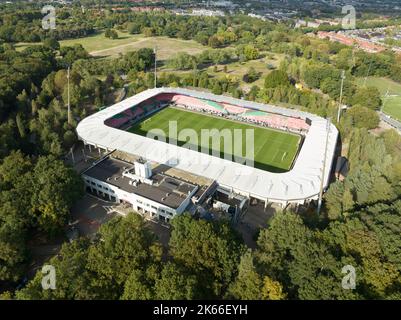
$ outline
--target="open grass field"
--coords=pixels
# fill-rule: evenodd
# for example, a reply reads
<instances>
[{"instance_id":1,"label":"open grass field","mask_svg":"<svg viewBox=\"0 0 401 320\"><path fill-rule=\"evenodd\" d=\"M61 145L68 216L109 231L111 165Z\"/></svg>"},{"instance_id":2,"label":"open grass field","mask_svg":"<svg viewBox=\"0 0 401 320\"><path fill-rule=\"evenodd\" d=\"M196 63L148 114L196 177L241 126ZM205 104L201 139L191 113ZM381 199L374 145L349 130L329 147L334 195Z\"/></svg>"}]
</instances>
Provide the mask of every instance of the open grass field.
<instances>
[{"instance_id":1,"label":"open grass field","mask_svg":"<svg viewBox=\"0 0 401 320\"><path fill-rule=\"evenodd\" d=\"M396 120L401 121L401 84L391 80L391 79L379 77L368 77L366 80L366 85L376 87L380 92L384 103L383 112L389 115ZM365 78L359 78L356 83L361 86L365 84ZM388 95L386 98L387 89L388 91Z\"/></svg>"},{"instance_id":2,"label":"open grass field","mask_svg":"<svg viewBox=\"0 0 401 320\"><path fill-rule=\"evenodd\" d=\"M382 77L367 77L366 82L366 86L372 86L378 88L381 94L384 95L386 94L387 90L389 90L389 95L397 94L401 95L401 84L394 81L390 79ZM357 79L357 84L362 86L365 82L365 78L363 77Z\"/></svg>"},{"instance_id":3,"label":"open grass field","mask_svg":"<svg viewBox=\"0 0 401 320\"><path fill-rule=\"evenodd\" d=\"M106 38L103 32L99 32L94 35L82 38L64 40L60 41L60 46L72 46L76 44L80 44L91 54L101 50L105 50L124 45L126 45L139 40L144 36L140 35L135 35L123 32L116 30L118 34L118 38L114 39Z\"/></svg>"},{"instance_id":4,"label":"open grass field","mask_svg":"<svg viewBox=\"0 0 401 320\"><path fill-rule=\"evenodd\" d=\"M278 68L281 62L285 56L284 54L280 54L268 52L262 52L262 57L258 59L242 62L238 61L227 64L227 72L224 72L224 65L220 64L216 64L217 70L215 70L214 65L208 66L198 70L206 71L213 78L223 78L228 76L237 78L239 80L240 86L243 90L248 91L252 86L256 85L263 88L266 75L273 71L268 68L268 65L272 65L274 68ZM243 76L247 73L250 68L254 68L259 74L259 79L252 83L247 83L243 81ZM158 69L162 72L173 72L177 74L181 75L193 72L193 70L176 70L172 69L165 65Z\"/></svg>"},{"instance_id":5,"label":"open grass field","mask_svg":"<svg viewBox=\"0 0 401 320\"><path fill-rule=\"evenodd\" d=\"M143 38L143 35L134 35L116 30L118 34L119 38L114 40L109 38L105 38L104 32L97 32L94 34L87 37L73 39L63 40L59 41L61 46L72 46L76 44L80 44L89 52L95 52L100 50L109 49L117 46L129 44ZM19 43L15 46L17 50L22 50L30 45L41 44L39 43Z\"/></svg>"},{"instance_id":6,"label":"open grass field","mask_svg":"<svg viewBox=\"0 0 401 320\"><path fill-rule=\"evenodd\" d=\"M196 131L199 140L198 149L203 148L209 151L209 155L213 149L211 141L201 143L201 129L216 129L220 130L225 129L229 129L233 135L233 129L242 129L242 147L243 155L245 155L246 141L246 129L253 129L254 141L254 167L271 172L284 172L290 169L297 153L300 140L300 136L275 130L259 127L215 117L200 114L175 108L169 107L162 110L130 128L129 132L144 136L152 129L162 129L168 137L169 133L169 121L177 121L178 134L183 129L192 129ZM178 139L177 145L181 146L188 142ZM220 150L224 150L223 143L223 139L220 138ZM223 151L219 157L224 158Z\"/></svg>"},{"instance_id":7,"label":"open grass field","mask_svg":"<svg viewBox=\"0 0 401 320\"><path fill-rule=\"evenodd\" d=\"M227 65L227 73L224 73L224 65L217 65L217 72L214 72L214 66L207 67L207 72L213 76L218 77L223 75L227 75L234 76L241 80L241 85L242 89L250 89L254 84L263 88L265 77L272 71L267 68L269 64L276 68L278 68L280 64L284 57L284 54L275 54L269 53L269 54L259 59L242 62L237 62L231 63ZM242 81L243 77L248 71L251 67L261 74L260 75L259 79L252 83L246 83ZM272 57L269 57L270 54Z\"/></svg>"},{"instance_id":8,"label":"open grass field","mask_svg":"<svg viewBox=\"0 0 401 320\"><path fill-rule=\"evenodd\" d=\"M207 48L198 43L192 40L184 40L165 37L151 37L147 38L142 36L139 38L137 38L129 43L118 45L114 47L90 52L93 56L106 56L111 57L115 56L119 54L124 54L128 52L138 50L142 48L157 48L157 54L159 60L166 60L173 57L175 55L180 52L185 52L192 55L197 54L201 52Z\"/></svg>"},{"instance_id":9,"label":"open grass field","mask_svg":"<svg viewBox=\"0 0 401 320\"><path fill-rule=\"evenodd\" d=\"M389 96L386 100L384 105L383 112L389 115L393 118L399 121L401 121L401 96Z\"/></svg>"},{"instance_id":10,"label":"open grass field","mask_svg":"<svg viewBox=\"0 0 401 320\"><path fill-rule=\"evenodd\" d=\"M60 41L60 46L71 46L77 44L81 44L90 54L94 56L111 57L144 48L153 48L157 45L158 53L158 58L161 60L165 60L170 58L179 52L185 52L191 54L196 54L202 52L206 47L194 41L190 40L173 39L166 37L150 37L148 38L141 34L133 35L125 32L117 31L119 36L117 39L110 39L105 37L104 32L97 32L96 34L86 37L81 38L64 40ZM37 45L41 43L19 43L15 46L17 50L22 50L31 45Z\"/></svg>"}]
</instances>

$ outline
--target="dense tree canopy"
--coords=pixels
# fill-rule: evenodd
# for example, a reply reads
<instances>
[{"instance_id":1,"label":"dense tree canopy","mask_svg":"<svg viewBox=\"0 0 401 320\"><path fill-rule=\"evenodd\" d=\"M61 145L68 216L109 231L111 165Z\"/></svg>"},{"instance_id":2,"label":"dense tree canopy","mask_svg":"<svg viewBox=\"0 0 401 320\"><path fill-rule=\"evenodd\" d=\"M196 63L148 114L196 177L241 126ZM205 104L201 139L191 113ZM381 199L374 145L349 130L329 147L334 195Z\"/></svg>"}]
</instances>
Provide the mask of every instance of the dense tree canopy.
<instances>
[{"instance_id":1,"label":"dense tree canopy","mask_svg":"<svg viewBox=\"0 0 401 320\"><path fill-rule=\"evenodd\" d=\"M17 281L24 270L24 265L28 258L26 249L27 231L34 229L44 232L49 237L62 230L68 219L70 206L82 195L83 187L80 177L70 168L66 167L63 163L51 156L45 157L40 157L35 161L18 151L12 153L0 163L0 198L1 202L0 209L0 281Z\"/></svg>"}]
</instances>

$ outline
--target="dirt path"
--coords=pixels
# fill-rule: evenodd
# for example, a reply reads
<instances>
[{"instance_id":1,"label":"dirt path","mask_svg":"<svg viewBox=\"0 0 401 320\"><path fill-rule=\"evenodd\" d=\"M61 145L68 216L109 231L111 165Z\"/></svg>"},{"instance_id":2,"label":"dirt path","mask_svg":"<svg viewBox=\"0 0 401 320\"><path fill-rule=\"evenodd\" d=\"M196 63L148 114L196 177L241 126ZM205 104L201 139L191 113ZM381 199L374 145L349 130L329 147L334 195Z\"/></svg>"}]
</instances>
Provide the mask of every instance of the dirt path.
<instances>
[{"instance_id":1,"label":"dirt path","mask_svg":"<svg viewBox=\"0 0 401 320\"><path fill-rule=\"evenodd\" d=\"M135 40L129 43L113 47L100 50L90 52L89 54L91 55L95 55L95 56L108 51L124 48L130 46L135 45L139 43L144 42L148 40L147 38L142 38L144 39Z\"/></svg>"}]
</instances>

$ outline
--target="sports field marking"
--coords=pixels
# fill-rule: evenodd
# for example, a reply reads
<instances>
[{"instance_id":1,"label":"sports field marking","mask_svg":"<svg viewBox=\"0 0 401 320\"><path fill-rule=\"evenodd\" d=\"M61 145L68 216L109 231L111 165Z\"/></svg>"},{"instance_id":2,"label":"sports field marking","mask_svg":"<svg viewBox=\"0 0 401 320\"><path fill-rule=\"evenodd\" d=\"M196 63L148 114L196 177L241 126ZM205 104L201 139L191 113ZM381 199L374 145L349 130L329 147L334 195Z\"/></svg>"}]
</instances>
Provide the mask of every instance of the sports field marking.
<instances>
[{"instance_id":1,"label":"sports field marking","mask_svg":"<svg viewBox=\"0 0 401 320\"><path fill-rule=\"evenodd\" d=\"M169 134L169 121L177 121L177 126L178 132L183 129L190 128L196 131L199 140L198 144L198 148L202 148L200 131L203 129L216 129L218 130L227 129L231 130L238 129L243 129L242 143L242 154L245 154L246 148L246 129L252 129L254 132L254 167L273 172L284 172L290 169L295 158L299 147L300 136L295 134L251 125L214 116L211 116L175 108L168 107L151 116L151 117L131 127L128 131L139 135L146 136L149 131L153 129L159 129L165 132L167 137ZM209 141L209 145L202 146L208 148L210 155L212 150L211 141ZM220 139L220 150L224 152L223 139ZM180 146L189 141L178 141ZM222 153L220 157L224 157Z\"/></svg>"}]
</instances>

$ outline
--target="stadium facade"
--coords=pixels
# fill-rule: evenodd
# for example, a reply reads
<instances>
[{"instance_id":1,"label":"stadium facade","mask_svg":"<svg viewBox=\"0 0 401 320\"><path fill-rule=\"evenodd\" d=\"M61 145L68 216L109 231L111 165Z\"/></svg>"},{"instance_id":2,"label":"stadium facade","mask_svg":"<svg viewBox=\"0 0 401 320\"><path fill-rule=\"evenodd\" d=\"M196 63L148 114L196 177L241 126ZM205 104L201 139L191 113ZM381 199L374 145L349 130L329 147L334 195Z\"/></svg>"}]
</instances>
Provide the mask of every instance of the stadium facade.
<instances>
[{"instance_id":1,"label":"stadium facade","mask_svg":"<svg viewBox=\"0 0 401 320\"><path fill-rule=\"evenodd\" d=\"M156 88L147 90L85 118L77 126L78 137L85 144L111 152L115 150L136 156L143 159L165 165L213 180L221 187L234 193L264 201L278 203L284 206L291 204L302 204L308 201L318 199L321 188L327 188L334 159L338 135L336 127L327 120L318 116L301 111L247 101L209 93L179 88ZM178 146L131 133L125 130L131 126L172 103L195 111L210 113L216 116L234 116L245 122L301 134L305 138L290 171L281 173L275 173L255 168Z\"/></svg>"}]
</instances>

